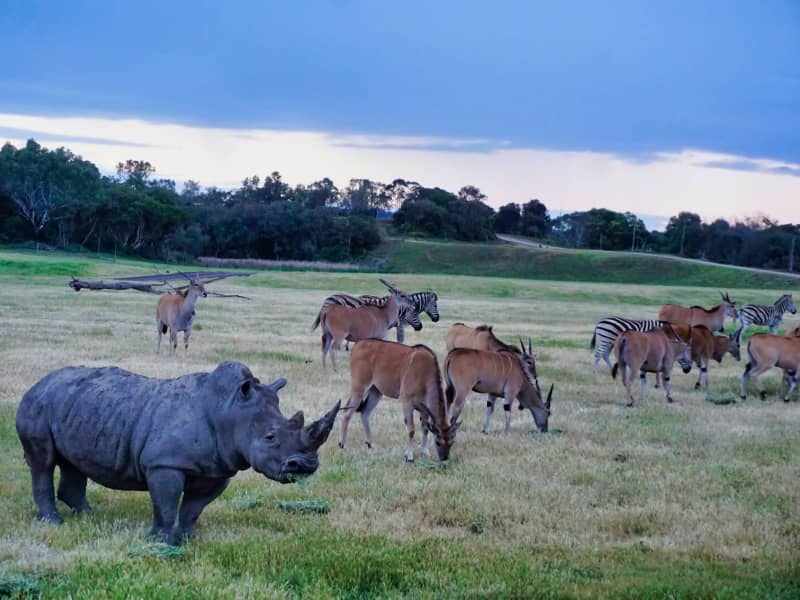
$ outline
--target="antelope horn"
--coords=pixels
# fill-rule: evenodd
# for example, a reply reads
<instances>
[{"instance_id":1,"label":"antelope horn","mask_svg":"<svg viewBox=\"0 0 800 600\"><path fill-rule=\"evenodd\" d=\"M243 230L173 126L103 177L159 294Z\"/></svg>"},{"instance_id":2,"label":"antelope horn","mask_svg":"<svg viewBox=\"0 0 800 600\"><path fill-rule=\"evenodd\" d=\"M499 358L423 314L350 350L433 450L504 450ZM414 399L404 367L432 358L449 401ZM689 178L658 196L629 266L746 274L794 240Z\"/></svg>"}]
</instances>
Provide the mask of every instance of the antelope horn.
<instances>
[{"instance_id":1,"label":"antelope horn","mask_svg":"<svg viewBox=\"0 0 800 600\"><path fill-rule=\"evenodd\" d=\"M528 348L528 354L531 355L533 354L532 347L532 342L531 337L529 337Z\"/></svg>"},{"instance_id":2,"label":"antelope horn","mask_svg":"<svg viewBox=\"0 0 800 600\"><path fill-rule=\"evenodd\" d=\"M192 282L193 280L188 275L183 272L178 270L179 271L175 271L184 277L189 281Z\"/></svg>"},{"instance_id":3,"label":"antelope horn","mask_svg":"<svg viewBox=\"0 0 800 600\"><path fill-rule=\"evenodd\" d=\"M554 389L554 385L552 382L550 387L545 405L547 409L550 409L553 390Z\"/></svg>"},{"instance_id":4,"label":"antelope horn","mask_svg":"<svg viewBox=\"0 0 800 600\"><path fill-rule=\"evenodd\" d=\"M519 342L522 353L523 354L527 353L526 352L524 343L520 335L519 340Z\"/></svg>"},{"instance_id":5,"label":"antelope horn","mask_svg":"<svg viewBox=\"0 0 800 600\"><path fill-rule=\"evenodd\" d=\"M406 295L405 294L405 293L399 289L393 284L387 280L383 278L379 278L379 281L384 285L391 291L396 294Z\"/></svg>"}]
</instances>

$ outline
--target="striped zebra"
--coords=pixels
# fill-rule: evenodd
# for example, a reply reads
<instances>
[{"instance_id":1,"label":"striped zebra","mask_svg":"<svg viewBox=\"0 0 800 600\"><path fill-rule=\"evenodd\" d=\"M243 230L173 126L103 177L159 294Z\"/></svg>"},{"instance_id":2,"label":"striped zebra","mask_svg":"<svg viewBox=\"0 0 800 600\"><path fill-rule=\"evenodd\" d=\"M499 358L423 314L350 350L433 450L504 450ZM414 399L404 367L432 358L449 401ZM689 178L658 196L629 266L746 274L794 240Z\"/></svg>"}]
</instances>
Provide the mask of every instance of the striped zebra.
<instances>
[{"instance_id":1,"label":"striped zebra","mask_svg":"<svg viewBox=\"0 0 800 600\"><path fill-rule=\"evenodd\" d=\"M736 333L736 337L740 344L745 330L751 324L755 325L768 326L770 333L774 334L778 328L786 311L796 315L797 309L793 301L791 294L783 294L772 306L753 304L747 304L739 310L739 316L740 326Z\"/></svg>"},{"instance_id":2,"label":"striped zebra","mask_svg":"<svg viewBox=\"0 0 800 600\"><path fill-rule=\"evenodd\" d=\"M596 348L594 355L593 373L596 373L600 359L605 360L611 370L612 366L609 357L615 342L620 333L627 331L635 331L644 332L653 330L663 325L663 321L656 319L637 320L618 317L609 317L601 320L596 324L590 346L591 350Z\"/></svg>"},{"instance_id":3,"label":"striped zebra","mask_svg":"<svg viewBox=\"0 0 800 600\"><path fill-rule=\"evenodd\" d=\"M434 292L415 292L406 296L412 301L413 309L402 308L398 316L398 322L391 327L397 327L397 341L401 343L404 341L404 326L411 326L416 332L422 328L422 324L419 315L426 312L434 323L439 320L438 303L438 295ZM355 308L365 305L384 306L389 296L362 295L358 297L342 293L329 296L324 301L321 310L313 324L312 330L318 326L322 309L326 306L337 304Z\"/></svg>"}]
</instances>

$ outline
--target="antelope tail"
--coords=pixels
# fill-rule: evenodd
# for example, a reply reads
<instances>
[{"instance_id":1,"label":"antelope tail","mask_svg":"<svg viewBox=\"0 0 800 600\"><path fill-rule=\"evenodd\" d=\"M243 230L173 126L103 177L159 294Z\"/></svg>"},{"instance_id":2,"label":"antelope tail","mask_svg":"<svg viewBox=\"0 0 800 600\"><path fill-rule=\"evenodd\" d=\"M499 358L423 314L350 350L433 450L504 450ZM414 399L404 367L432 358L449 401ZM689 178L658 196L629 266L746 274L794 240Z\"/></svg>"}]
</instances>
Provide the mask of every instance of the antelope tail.
<instances>
[{"instance_id":1,"label":"antelope tail","mask_svg":"<svg viewBox=\"0 0 800 600\"><path fill-rule=\"evenodd\" d=\"M623 336L619 343L617 354L618 360L612 368L612 378L616 379L619 368L619 360L624 360L624 355L623 355L627 341L627 338Z\"/></svg>"},{"instance_id":2,"label":"antelope tail","mask_svg":"<svg viewBox=\"0 0 800 600\"><path fill-rule=\"evenodd\" d=\"M445 390L445 402L448 409L452 404L454 400L455 396L455 389L449 374L449 360L446 360L444 367L445 381L446 385Z\"/></svg>"},{"instance_id":3,"label":"antelope tail","mask_svg":"<svg viewBox=\"0 0 800 600\"><path fill-rule=\"evenodd\" d=\"M312 332L320 325L321 319L323 312L323 308L321 308L316 317L312 325L311 330Z\"/></svg>"},{"instance_id":4,"label":"antelope tail","mask_svg":"<svg viewBox=\"0 0 800 600\"><path fill-rule=\"evenodd\" d=\"M162 334L166 334L168 330L168 325L165 323L161 322L160 324L161 332Z\"/></svg>"},{"instance_id":5,"label":"antelope tail","mask_svg":"<svg viewBox=\"0 0 800 600\"><path fill-rule=\"evenodd\" d=\"M595 349L596 343L596 330L593 334L590 344L590 349Z\"/></svg>"}]
</instances>

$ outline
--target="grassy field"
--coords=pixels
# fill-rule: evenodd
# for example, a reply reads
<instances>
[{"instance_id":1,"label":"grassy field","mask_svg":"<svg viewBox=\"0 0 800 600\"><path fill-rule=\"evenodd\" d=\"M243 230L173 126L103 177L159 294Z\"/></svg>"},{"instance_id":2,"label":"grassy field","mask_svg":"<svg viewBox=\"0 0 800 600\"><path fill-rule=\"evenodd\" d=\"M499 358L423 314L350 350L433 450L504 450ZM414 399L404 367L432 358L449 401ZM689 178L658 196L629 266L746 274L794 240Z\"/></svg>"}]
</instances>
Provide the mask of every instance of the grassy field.
<instances>
[{"instance_id":1,"label":"grassy field","mask_svg":"<svg viewBox=\"0 0 800 600\"><path fill-rule=\"evenodd\" d=\"M593 377L588 346L595 320L609 314L654 317L663 301L715 305L719 297L715 288L541 281L509 278L394 274L389 277L406 290L438 290L442 320L407 334L407 341L428 343L442 359L447 328L454 322L492 322L501 337L531 336L541 355L537 366L543 386L555 381L551 434L531 434L532 418L515 410L509 436L502 435L502 410L496 412L491 435L479 434L485 400L472 398L446 470L419 458L413 466L403 463L405 434L398 402L385 398L372 416L375 449L364 447L360 420L353 420L347 450L337 449L338 426L320 453L320 471L301 484L281 486L247 470L200 517L198 537L173 556L147 543L151 507L146 493L114 492L89 483L93 515L74 517L61 505L66 524L56 527L35 522L29 476L13 424L16 405L26 390L49 371L67 365L116 365L150 376L167 377L214 368L220 360L241 360L263 379L289 378L280 398L286 414L302 409L314 419L349 392L348 358L342 352L340 372L321 372L318 334L308 330L322 299L330 292L383 293L375 273L262 272L246 279L215 282L210 289L247 295L252 300L209 298L200 301L188 359L155 355L155 296L133 292L72 292L67 286L68 276L105 277L153 272L154 264L0 252L0 590L47 597L253 597L460 597L797 598L800 594L800 402L777 401L779 372L764 378L770 398L717 407L692 389L697 376L674 373L674 405L666 405L662 391L649 388L644 405L626 409L621 385L604 372ZM712 394L736 393L743 365L727 359L709 370ZM730 296L738 301L773 302L786 288L745 289L729 285ZM329 510L322 515L285 512L278 501L324 500ZM787 316L785 327L799 325L800 318Z\"/></svg>"},{"instance_id":2,"label":"grassy field","mask_svg":"<svg viewBox=\"0 0 800 600\"><path fill-rule=\"evenodd\" d=\"M769 273L758 273L709 264L692 263L652 254L635 254L553 248L531 248L502 243L470 243L388 239L376 253L376 257L383 259L385 271L401 273L434 273L532 279L542 280L665 285L734 287L739 288L787 288L800 289L800 279Z\"/></svg>"}]
</instances>

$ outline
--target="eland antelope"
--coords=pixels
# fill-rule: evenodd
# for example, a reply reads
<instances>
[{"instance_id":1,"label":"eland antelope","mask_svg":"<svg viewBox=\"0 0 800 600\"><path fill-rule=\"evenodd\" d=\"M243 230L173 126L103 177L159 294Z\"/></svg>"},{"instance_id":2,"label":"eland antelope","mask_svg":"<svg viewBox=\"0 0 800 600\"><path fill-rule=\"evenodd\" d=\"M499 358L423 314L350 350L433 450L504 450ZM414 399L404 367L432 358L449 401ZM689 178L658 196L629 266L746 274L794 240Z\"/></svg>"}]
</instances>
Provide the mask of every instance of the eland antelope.
<instances>
[{"instance_id":1,"label":"eland antelope","mask_svg":"<svg viewBox=\"0 0 800 600\"><path fill-rule=\"evenodd\" d=\"M607 317L597 322L590 344L590 349L595 349L593 368L593 373L596 373L599 362L602 358L607 364L610 370L613 366L609 357L618 336L624 331L650 331L662 326L666 323L657 319L636 320L619 317Z\"/></svg>"},{"instance_id":2,"label":"eland antelope","mask_svg":"<svg viewBox=\"0 0 800 600\"><path fill-rule=\"evenodd\" d=\"M510 410L514 399L518 400L520 410L529 409L540 432L547 432L553 388L552 384L545 403L542 399L541 394L531 369L532 357L523 347L521 352L505 350L489 351L466 348L454 348L447 355L444 366L447 402L450 409L451 419L457 419L464 407L468 394L472 391L489 394L482 432L487 433L494 406L494 397L502 397L504 406L504 432L508 433L511 419Z\"/></svg>"},{"instance_id":3,"label":"eland antelope","mask_svg":"<svg viewBox=\"0 0 800 600\"><path fill-rule=\"evenodd\" d=\"M396 327L397 341L402 343L404 339L404 326L410 326L416 331L422 330L422 324L418 316L427 313L432 322L438 322L439 318L438 305L438 295L431 291L404 294L411 300L412 308L404 311L399 314L397 323L390 327ZM322 311L326 306L335 305L344 305L354 307L365 305L383 306L388 299L388 296L361 295L356 297L348 294L340 293L326 297L317 318L312 326L312 330L318 326ZM398 289L387 281L380 279L392 292Z\"/></svg>"},{"instance_id":4,"label":"eland antelope","mask_svg":"<svg viewBox=\"0 0 800 600\"><path fill-rule=\"evenodd\" d=\"M351 394L342 419L339 447L345 448L348 425L354 411L360 412L368 448L372 447L369 417L383 395L400 400L407 430L407 446L405 457L408 462L413 462L414 410L419 412L422 432L421 449L426 457L430 455L428 447L428 430L434 434L437 454L441 461L447 461L460 423L449 419L447 407L443 393L438 361L433 351L424 345L409 346L389 341L371 339L356 342L352 349L350 366L351 378Z\"/></svg>"},{"instance_id":5,"label":"eland antelope","mask_svg":"<svg viewBox=\"0 0 800 600\"><path fill-rule=\"evenodd\" d=\"M330 305L320 310L319 323L322 328L322 366L326 368L326 356L330 350L332 366L336 369L335 351L339 349L343 341L356 341L368 339L383 339L391 326L397 322L399 314L405 310L411 310L412 306L407 296L399 292L390 296L383 306L371 305L365 305L354 307L343 305Z\"/></svg>"},{"instance_id":6,"label":"eland antelope","mask_svg":"<svg viewBox=\"0 0 800 600\"><path fill-rule=\"evenodd\" d=\"M623 382L629 399L628 406L634 406L634 400L630 389L633 373L638 371L640 375L640 401L644 401L644 391L646 384L646 372L662 373L667 402L672 402L670 376L675 360L679 361L684 373L689 373L692 365L691 354L691 334L688 342L683 341L669 324L661 328L647 332L627 331L619 336L615 345L617 361L612 368L612 378L616 379L618 370L621 366Z\"/></svg>"},{"instance_id":7,"label":"eland antelope","mask_svg":"<svg viewBox=\"0 0 800 600\"><path fill-rule=\"evenodd\" d=\"M160 353L162 337L169 330L170 341L173 355L177 349L177 336L179 331L184 331L184 339L185 357L188 353L188 344L195 313L195 306L199 297L208 297L204 286L204 282L196 276L189 279L190 283L186 289L162 295L158 300L156 312L158 335L157 353Z\"/></svg>"},{"instance_id":8,"label":"eland antelope","mask_svg":"<svg viewBox=\"0 0 800 600\"><path fill-rule=\"evenodd\" d=\"M708 389L708 365L712 359L721 364L723 358L726 353L730 353L736 361L740 361L740 347L735 334L721 335L715 335L706 327L702 325L697 325L691 328L691 335L688 325L675 324L672 328L682 340L690 340L690 353L692 362L697 365L699 372L698 379L695 385L696 390L702 386ZM657 387L660 373L656 373Z\"/></svg>"},{"instance_id":9,"label":"eland antelope","mask_svg":"<svg viewBox=\"0 0 800 600\"><path fill-rule=\"evenodd\" d=\"M766 393L760 381L760 376L774 366L784 370L784 378L788 383L788 388L783 401L788 402L791 394L797 384L797 374L800 369L800 337L796 337L793 331L786 335L782 336L765 333L753 334L748 343L747 350L749 359L742 377L740 393L742 399L746 399L746 385L750 378L754 380L760 396L763 401L766 397Z\"/></svg>"},{"instance_id":10,"label":"eland antelope","mask_svg":"<svg viewBox=\"0 0 800 600\"><path fill-rule=\"evenodd\" d=\"M728 293L719 292L723 302L711 309L706 309L700 306L685 307L671 304L663 305L659 312L658 319L675 324L682 324L692 326L703 325L713 332L724 331L724 321L727 316L735 321L739 315L734 302L730 299Z\"/></svg>"}]
</instances>

